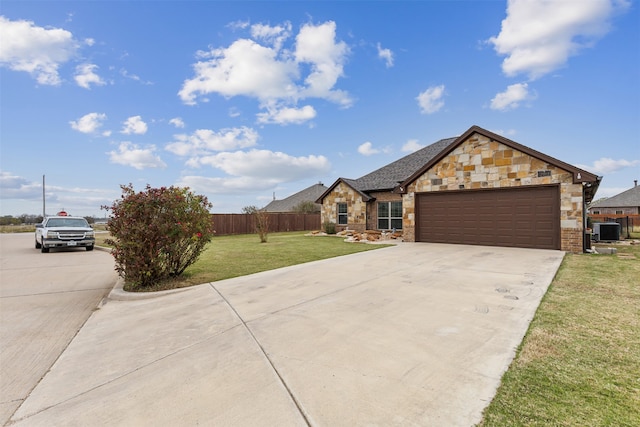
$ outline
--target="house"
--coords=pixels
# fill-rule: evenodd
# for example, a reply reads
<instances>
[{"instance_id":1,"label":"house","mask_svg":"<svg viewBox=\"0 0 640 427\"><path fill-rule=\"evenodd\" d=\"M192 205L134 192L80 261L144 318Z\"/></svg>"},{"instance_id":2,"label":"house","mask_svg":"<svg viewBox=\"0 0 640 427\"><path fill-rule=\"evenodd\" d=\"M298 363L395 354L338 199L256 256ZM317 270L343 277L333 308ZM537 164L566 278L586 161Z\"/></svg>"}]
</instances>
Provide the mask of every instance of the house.
<instances>
[{"instance_id":1,"label":"house","mask_svg":"<svg viewBox=\"0 0 640 427\"><path fill-rule=\"evenodd\" d=\"M320 182L279 201L275 199L262 209L268 212L294 212L296 207L305 202L310 202L316 204L317 212L320 212L320 205L315 202L318 197L324 193L328 188Z\"/></svg>"},{"instance_id":2,"label":"house","mask_svg":"<svg viewBox=\"0 0 640 427\"><path fill-rule=\"evenodd\" d=\"M474 125L460 136L441 140L357 179L338 178L316 201L322 205L321 222L334 222L338 230L347 228L359 231L370 229L402 231L404 240L410 242L432 242L554 249L578 253L585 247L584 228L587 204L592 200L600 182L600 177Z\"/></svg>"},{"instance_id":3,"label":"house","mask_svg":"<svg viewBox=\"0 0 640 427\"><path fill-rule=\"evenodd\" d=\"M588 210L590 215L640 215L640 186L637 185L637 179L632 188L614 196L605 199L599 200L591 204Z\"/></svg>"}]
</instances>

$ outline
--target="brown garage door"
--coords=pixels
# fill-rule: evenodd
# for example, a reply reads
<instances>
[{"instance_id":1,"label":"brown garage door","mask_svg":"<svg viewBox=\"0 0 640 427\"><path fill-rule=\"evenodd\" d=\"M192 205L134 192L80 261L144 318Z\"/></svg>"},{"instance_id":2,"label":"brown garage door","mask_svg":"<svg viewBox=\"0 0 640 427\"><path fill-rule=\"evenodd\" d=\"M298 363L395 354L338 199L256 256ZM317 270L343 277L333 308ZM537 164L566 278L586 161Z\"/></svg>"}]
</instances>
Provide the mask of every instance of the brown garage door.
<instances>
[{"instance_id":1,"label":"brown garage door","mask_svg":"<svg viewBox=\"0 0 640 427\"><path fill-rule=\"evenodd\" d=\"M559 190L558 186L542 186L489 190L449 191L417 194L416 205L416 241L424 242L449 243L550 249L560 249L560 223Z\"/></svg>"}]
</instances>

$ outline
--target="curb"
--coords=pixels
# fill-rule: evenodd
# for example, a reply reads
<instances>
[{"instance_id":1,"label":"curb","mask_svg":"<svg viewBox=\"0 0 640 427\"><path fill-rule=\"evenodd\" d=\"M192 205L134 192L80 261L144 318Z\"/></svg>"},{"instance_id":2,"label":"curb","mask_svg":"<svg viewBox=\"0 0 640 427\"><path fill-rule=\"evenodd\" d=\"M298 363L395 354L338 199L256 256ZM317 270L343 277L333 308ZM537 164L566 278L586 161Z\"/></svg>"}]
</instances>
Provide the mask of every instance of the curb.
<instances>
[{"instance_id":1,"label":"curb","mask_svg":"<svg viewBox=\"0 0 640 427\"><path fill-rule=\"evenodd\" d=\"M124 284L124 280L120 277L119 277L110 293L99 303L99 308L105 305L109 300L120 301L132 301L149 299L161 297L166 295L188 291L190 289L194 287L193 286L182 288L151 292L128 292L123 289ZM106 252L111 252L111 248L102 246L95 245L94 249Z\"/></svg>"},{"instance_id":2,"label":"curb","mask_svg":"<svg viewBox=\"0 0 640 427\"><path fill-rule=\"evenodd\" d=\"M107 298L108 300L123 301L133 301L157 298L168 295L178 293L185 292L193 288L193 286L182 288L150 292L128 292L123 289L125 279L119 278Z\"/></svg>"}]
</instances>

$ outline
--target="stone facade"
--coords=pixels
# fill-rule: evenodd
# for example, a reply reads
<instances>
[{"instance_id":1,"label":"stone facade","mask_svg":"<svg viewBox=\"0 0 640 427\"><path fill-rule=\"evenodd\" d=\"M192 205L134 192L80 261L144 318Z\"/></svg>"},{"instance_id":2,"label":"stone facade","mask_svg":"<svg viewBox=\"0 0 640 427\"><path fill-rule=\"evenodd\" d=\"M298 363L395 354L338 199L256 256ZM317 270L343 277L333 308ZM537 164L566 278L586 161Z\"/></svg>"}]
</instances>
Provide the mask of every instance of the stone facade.
<instances>
[{"instance_id":1,"label":"stone facade","mask_svg":"<svg viewBox=\"0 0 640 427\"><path fill-rule=\"evenodd\" d=\"M323 222L331 222L336 224L336 230L341 231L347 229L363 232L366 228L366 203L362 198L361 194L348 185L341 181L324 199L321 210L321 217ZM347 203L347 226L338 224L337 203Z\"/></svg>"},{"instance_id":2,"label":"stone facade","mask_svg":"<svg viewBox=\"0 0 640 427\"><path fill-rule=\"evenodd\" d=\"M564 170L477 133L473 133L450 153L408 186L407 191L403 196L403 232L405 241L415 241L415 193L469 189L492 189L510 187L549 185L560 185L561 250L577 253L583 252L583 193L581 184L573 184L573 173Z\"/></svg>"}]
</instances>

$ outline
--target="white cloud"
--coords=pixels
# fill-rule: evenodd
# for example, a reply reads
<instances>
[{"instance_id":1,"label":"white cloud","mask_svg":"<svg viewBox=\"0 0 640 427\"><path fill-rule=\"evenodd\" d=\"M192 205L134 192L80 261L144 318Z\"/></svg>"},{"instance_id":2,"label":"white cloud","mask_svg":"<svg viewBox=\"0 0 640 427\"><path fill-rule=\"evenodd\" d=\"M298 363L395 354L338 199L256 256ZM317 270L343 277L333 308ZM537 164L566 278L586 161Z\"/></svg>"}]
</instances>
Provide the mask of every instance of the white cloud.
<instances>
[{"instance_id":1,"label":"white cloud","mask_svg":"<svg viewBox=\"0 0 640 427\"><path fill-rule=\"evenodd\" d=\"M435 86L429 88L423 92L420 93L417 98L420 109L422 114L430 114L434 113L438 111L444 106L444 102L441 98L444 96L445 88L444 84L443 85Z\"/></svg>"},{"instance_id":2,"label":"white cloud","mask_svg":"<svg viewBox=\"0 0 640 427\"><path fill-rule=\"evenodd\" d=\"M384 60L386 64L386 67L389 68L393 66L394 64L394 57L393 52L389 49L385 48L385 49L382 48L380 43L377 44L378 56L379 58Z\"/></svg>"},{"instance_id":3,"label":"white cloud","mask_svg":"<svg viewBox=\"0 0 640 427\"><path fill-rule=\"evenodd\" d=\"M640 160L630 160L622 159L616 160L609 158L603 157L593 162L593 165L576 165L580 168L591 172L597 174L604 174L616 172L620 170L625 168L634 167L640 165Z\"/></svg>"},{"instance_id":4,"label":"white cloud","mask_svg":"<svg viewBox=\"0 0 640 427\"><path fill-rule=\"evenodd\" d=\"M179 93L180 98L187 104L194 105L198 96L213 93L218 93L226 98L241 95L258 98L262 100L294 97L296 93L292 78L297 74L296 64L291 61L278 60L277 53L274 49L262 46L251 40L239 39L227 48L215 49L208 52L201 52L200 56L210 60L197 62L193 67L196 75L193 79L185 81Z\"/></svg>"},{"instance_id":5,"label":"white cloud","mask_svg":"<svg viewBox=\"0 0 640 427\"><path fill-rule=\"evenodd\" d=\"M169 119L169 123L173 125L177 128L184 128L185 126L185 124L181 117L177 117L176 118L172 118L170 121Z\"/></svg>"},{"instance_id":6,"label":"white cloud","mask_svg":"<svg viewBox=\"0 0 640 427\"><path fill-rule=\"evenodd\" d=\"M112 151L108 153L110 157L110 162L132 167L139 170L150 168L165 168L167 165L155 154L156 148L153 144L145 148L141 148L136 145L126 141L119 144L118 151Z\"/></svg>"},{"instance_id":7,"label":"white cloud","mask_svg":"<svg viewBox=\"0 0 640 427\"><path fill-rule=\"evenodd\" d=\"M231 107L229 110L229 117L236 118L234 117L238 117L241 115L241 111L236 107Z\"/></svg>"},{"instance_id":8,"label":"white cloud","mask_svg":"<svg viewBox=\"0 0 640 427\"><path fill-rule=\"evenodd\" d=\"M198 159L198 163L202 165L208 165L221 170L230 175L237 177L248 177L283 182L294 181L328 172L331 165L326 157L313 155L298 157L294 157L281 152L275 152L267 150L258 150L254 149L249 151L224 152L209 156L205 156Z\"/></svg>"},{"instance_id":9,"label":"white cloud","mask_svg":"<svg viewBox=\"0 0 640 427\"><path fill-rule=\"evenodd\" d=\"M380 153L380 150L373 148L373 146L371 142L368 141L358 146L358 152L363 155L365 156L369 156Z\"/></svg>"},{"instance_id":10,"label":"white cloud","mask_svg":"<svg viewBox=\"0 0 640 427\"><path fill-rule=\"evenodd\" d=\"M222 129L218 132L206 129L198 129L190 135L183 134L175 135L175 141L167 145L165 149L180 156L198 156L207 155L217 151L226 151L255 146L259 138L258 133L253 129L245 127L229 128ZM190 161L199 164L197 159Z\"/></svg>"},{"instance_id":11,"label":"white cloud","mask_svg":"<svg viewBox=\"0 0 640 427\"><path fill-rule=\"evenodd\" d=\"M347 108L353 102L347 92L334 89L338 79L343 76L343 69L349 50L344 42L336 41L335 23L330 21L319 25L307 24L301 28L295 39L295 44L288 49L282 47L285 41L290 38L291 24L287 23L281 26L251 25L252 36L261 41L266 41L267 46L250 39L238 39L226 48L219 48L198 52L199 61L193 65L195 77L185 80L178 94L184 103L192 105L210 93L216 93L224 97L245 96L255 98L259 101L261 108L266 109L275 105L280 105L279 111L286 107L295 109L295 105L299 100L307 98L317 98L329 100ZM260 115L258 120L266 120L270 123L292 123L288 121L271 120L273 114L268 111ZM302 112L307 115L311 110L303 108ZM309 70L307 76L303 76L303 70Z\"/></svg>"},{"instance_id":12,"label":"white cloud","mask_svg":"<svg viewBox=\"0 0 640 427\"><path fill-rule=\"evenodd\" d=\"M372 143L368 141L358 146L358 151L361 155L368 156L376 154L383 153L387 154L391 152L392 151L390 147L389 146L381 148L374 148Z\"/></svg>"},{"instance_id":13,"label":"white cloud","mask_svg":"<svg viewBox=\"0 0 640 427\"><path fill-rule=\"evenodd\" d=\"M517 131L514 129L506 129L508 130L500 129L493 129L495 130L490 130L494 133L505 136L512 136L516 135Z\"/></svg>"},{"instance_id":14,"label":"white cloud","mask_svg":"<svg viewBox=\"0 0 640 427\"><path fill-rule=\"evenodd\" d=\"M78 120L69 122L72 128L73 129L82 133L89 134L96 133L103 123L107 118L106 114L102 113L93 112L85 115Z\"/></svg>"},{"instance_id":15,"label":"white cloud","mask_svg":"<svg viewBox=\"0 0 640 427\"><path fill-rule=\"evenodd\" d=\"M285 40L291 36L292 27L290 22L285 22L283 25L271 26L263 24L255 24L251 26L251 34L254 39L262 40L271 45L273 45L276 50L280 49Z\"/></svg>"},{"instance_id":16,"label":"white cloud","mask_svg":"<svg viewBox=\"0 0 640 427\"><path fill-rule=\"evenodd\" d=\"M47 182L46 187L46 204L48 212L54 212L67 207L71 209L65 209L72 214L85 215L77 210L94 214L100 211L100 206L110 204L118 195L114 190L105 190L94 188L82 188L78 187L70 188L63 187ZM15 200L37 202L35 210L38 213L42 203L42 181L33 182L23 177L14 175L10 172L0 171L0 198L6 201Z\"/></svg>"},{"instance_id":17,"label":"white cloud","mask_svg":"<svg viewBox=\"0 0 640 427\"><path fill-rule=\"evenodd\" d=\"M21 176L14 175L10 172L0 171L0 199L19 199L28 200L42 197L42 184L40 183L32 182Z\"/></svg>"},{"instance_id":18,"label":"white cloud","mask_svg":"<svg viewBox=\"0 0 640 427\"><path fill-rule=\"evenodd\" d=\"M140 83L144 85L153 85L153 82L149 81L143 81L142 78L135 74L133 74L129 73L126 69L120 69L120 74L124 77L135 81Z\"/></svg>"},{"instance_id":19,"label":"white cloud","mask_svg":"<svg viewBox=\"0 0 640 427\"><path fill-rule=\"evenodd\" d=\"M293 123L294 124L301 124L316 117L316 111L311 105L307 105L301 108L287 107L279 108L268 108L267 112L257 114L258 123L267 124L279 124L284 125Z\"/></svg>"},{"instance_id":20,"label":"white cloud","mask_svg":"<svg viewBox=\"0 0 640 427\"><path fill-rule=\"evenodd\" d=\"M332 89L338 78L343 75L343 67L350 50L345 42L336 42L336 24L332 20L319 25L307 24L302 27L296 39L295 57L298 63L307 63L311 65L311 72L305 80L307 87L300 92L303 97L315 97L328 99L343 106L350 106L352 101L346 92Z\"/></svg>"},{"instance_id":21,"label":"white cloud","mask_svg":"<svg viewBox=\"0 0 640 427\"><path fill-rule=\"evenodd\" d=\"M70 32L66 30L57 28L45 28L37 26L31 21L20 20L12 21L4 17L0 16L0 60L0 65L15 71L22 71L30 73L36 79L39 84L48 85L58 85L62 82L57 69L62 65L74 57L79 45Z\"/></svg>"},{"instance_id":22,"label":"white cloud","mask_svg":"<svg viewBox=\"0 0 640 427\"><path fill-rule=\"evenodd\" d=\"M231 28L233 30L242 30L250 27L250 22L248 21L242 21L238 20L227 24L227 27Z\"/></svg>"},{"instance_id":23,"label":"white cloud","mask_svg":"<svg viewBox=\"0 0 640 427\"><path fill-rule=\"evenodd\" d=\"M200 193L221 194L236 194L240 192L253 192L265 190L272 188L281 182L276 179L268 179L252 177L210 177L189 175L181 178L177 184L182 187L188 187L193 191Z\"/></svg>"},{"instance_id":24,"label":"white cloud","mask_svg":"<svg viewBox=\"0 0 640 427\"><path fill-rule=\"evenodd\" d=\"M498 110L505 111L519 107L521 102L534 99L535 95L529 94L528 83L519 83L517 84L509 85L505 91L497 94L491 101L490 108L494 110Z\"/></svg>"},{"instance_id":25,"label":"white cloud","mask_svg":"<svg viewBox=\"0 0 640 427\"><path fill-rule=\"evenodd\" d=\"M76 69L76 75L73 77L78 85L86 89L90 89L90 85L93 84L101 86L105 85L105 81L97 74L94 71L98 69L97 65L85 63L77 66Z\"/></svg>"},{"instance_id":26,"label":"white cloud","mask_svg":"<svg viewBox=\"0 0 640 427\"><path fill-rule=\"evenodd\" d=\"M148 129L147 124L142 120L141 116L132 116L127 119L123 124L123 128L121 133L126 134L145 134Z\"/></svg>"},{"instance_id":27,"label":"white cloud","mask_svg":"<svg viewBox=\"0 0 640 427\"><path fill-rule=\"evenodd\" d=\"M419 144L418 140L414 139L411 139L406 142L402 147L402 151L405 152L414 152L424 148L424 145Z\"/></svg>"},{"instance_id":28,"label":"white cloud","mask_svg":"<svg viewBox=\"0 0 640 427\"><path fill-rule=\"evenodd\" d=\"M575 55L582 49L590 47L610 30L610 19L614 13L626 10L631 4L625 0L592 0L577 2L573 0L536 1L528 0L508 0L507 17L503 20L500 33L487 41L495 46L496 53L506 56L502 65L503 72L508 76L514 76L522 73L527 75L532 79L536 79L565 65L569 57Z\"/></svg>"}]
</instances>

